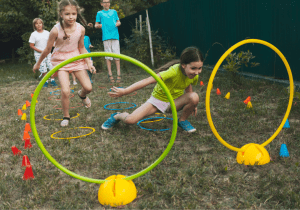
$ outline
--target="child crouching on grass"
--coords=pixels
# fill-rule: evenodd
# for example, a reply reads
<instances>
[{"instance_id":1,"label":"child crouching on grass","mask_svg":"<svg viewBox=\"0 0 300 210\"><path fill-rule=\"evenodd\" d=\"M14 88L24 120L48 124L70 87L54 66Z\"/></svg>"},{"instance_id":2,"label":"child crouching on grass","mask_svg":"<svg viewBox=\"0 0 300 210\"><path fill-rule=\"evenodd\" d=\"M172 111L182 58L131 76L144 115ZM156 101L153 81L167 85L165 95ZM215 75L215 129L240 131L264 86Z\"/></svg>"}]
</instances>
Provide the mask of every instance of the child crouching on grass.
<instances>
[{"instance_id":1,"label":"child crouching on grass","mask_svg":"<svg viewBox=\"0 0 300 210\"><path fill-rule=\"evenodd\" d=\"M198 74L202 73L203 61L203 54L195 47L189 47L184 49L179 60L172 61L157 69L162 72L158 73L158 75L164 82L169 90L175 103L177 111L182 110L183 111L178 121L178 126L188 132L195 132L196 130L187 119L190 115L194 114L196 116L199 97L197 93L193 92L191 84L196 85L198 81ZM152 94L148 100L138 108L130 114L126 112L120 113L118 112L111 115L112 116L101 125L102 129L107 129L111 128L121 120L127 124L135 124L145 117L153 114L158 111L163 113L167 112L171 112L170 104L166 95L160 85L156 84L152 93ZM113 87L111 92L107 93L112 97L117 98L129 94L150 84L156 83L156 80L152 76L137 82L126 88L121 88Z\"/></svg>"}]
</instances>

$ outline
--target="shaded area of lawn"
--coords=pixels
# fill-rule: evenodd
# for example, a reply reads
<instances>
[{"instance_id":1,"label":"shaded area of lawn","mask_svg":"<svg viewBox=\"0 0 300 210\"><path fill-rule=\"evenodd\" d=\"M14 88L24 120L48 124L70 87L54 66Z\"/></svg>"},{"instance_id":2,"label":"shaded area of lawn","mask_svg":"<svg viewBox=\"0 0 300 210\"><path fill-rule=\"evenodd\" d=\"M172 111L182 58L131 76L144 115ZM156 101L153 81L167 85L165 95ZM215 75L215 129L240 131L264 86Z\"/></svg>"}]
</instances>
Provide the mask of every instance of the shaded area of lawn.
<instances>
[{"instance_id":1,"label":"shaded area of lawn","mask_svg":"<svg viewBox=\"0 0 300 210\"><path fill-rule=\"evenodd\" d=\"M300 128L300 103L292 107L289 119L291 128L282 130L276 138L266 147L272 159L269 164L261 166L246 166L236 163L236 153L223 146L212 133L207 121L205 109L205 99L207 83L211 72L204 69L200 79L204 82L205 87L196 86L192 88L199 94L198 115L188 118L197 131L189 135L179 128L173 148L164 160L149 173L134 180L138 191L138 198L124 208L158 209L233 208L300 208L299 166ZM63 138L87 134L89 130L61 128L57 119L62 118L62 112L53 106L61 107L58 94L49 100L50 93L54 88L43 88L38 98L36 109L36 120L37 130L44 146L55 159L66 168L80 175L98 179L104 179L114 174L132 175L147 167L161 155L169 141L172 131L160 132L152 132L140 129L137 125L130 126L120 122L113 130L101 131L101 125L114 111L105 110L103 106L108 103L119 102L135 103L139 106L149 98L154 85L142 89L134 96L125 96L118 99L108 98L107 93L111 87L108 80L106 71L102 70L94 76L93 92L89 96L93 102L90 110L80 106L70 110L71 116L81 115L71 120L69 128L80 127L95 127L95 133L82 138L67 140L51 139L50 135L56 132L63 131L55 136ZM99 204L97 196L99 185L80 181L65 174L55 167L42 153L31 134L33 148L24 150L22 138L25 122L20 120L17 112L34 91L38 83L33 77L31 67L23 64L2 64L0 68L0 92L1 98L0 109L0 208L12 208L16 209L29 208L73 209L92 208L105 208ZM280 124L287 108L288 96L285 86L264 81L242 79L242 85L238 86L234 85L225 74L217 72L211 96L211 111L214 124L222 138L234 146L241 147L248 143L263 143L273 134ZM124 87L149 76L143 70L124 61L122 78ZM34 180L22 181L24 168L21 168L22 156L13 156L11 149L13 144L22 150L22 155L28 155L33 168ZM144 124L148 128L161 128L172 127L171 120L163 120L159 122ZM279 158L279 150L282 143L288 146L290 158ZM243 101L250 95L253 109L247 109ZM71 99L70 106L78 106L81 101L76 96ZM231 93L230 100L223 99L227 92ZM221 97L215 94L217 88L221 90ZM50 120L43 120L44 115L49 115ZM81 85L74 86L75 94ZM27 113L29 120L29 109L22 112ZM127 105L120 105L120 109Z\"/></svg>"}]
</instances>

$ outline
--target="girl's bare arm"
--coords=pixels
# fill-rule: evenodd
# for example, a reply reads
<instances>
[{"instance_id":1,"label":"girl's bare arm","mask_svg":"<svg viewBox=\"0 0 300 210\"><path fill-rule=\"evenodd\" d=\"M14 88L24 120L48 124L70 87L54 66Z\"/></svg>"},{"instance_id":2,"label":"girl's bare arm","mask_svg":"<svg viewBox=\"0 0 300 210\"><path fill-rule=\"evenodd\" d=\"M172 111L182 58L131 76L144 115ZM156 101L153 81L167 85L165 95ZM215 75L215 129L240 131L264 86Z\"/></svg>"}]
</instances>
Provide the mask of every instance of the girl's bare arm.
<instances>
[{"instance_id":1,"label":"girl's bare arm","mask_svg":"<svg viewBox=\"0 0 300 210\"><path fill-rule=\"evenodd\" d=\"M79 51L81 54L88 53L88 52L85 47L84 44L85 29L86 28L82 27L80 40L79 41L78 45ZM92 66L90 58L85 58L86 64L87 62L88 67L91 72L92 73L96 73L95 68Z\"/></svg>"},{"instance_id":2,"label":"girl's bare arm","mask_svg":"<svg viewBox=\"0 0 300 210\"><path fill-rule=\"evenodd\" d=\"M114 86L111 90L115 92L110 92L108 93L110 96L115 98L120 97L124 95L126 95L131 93L144 87L145 87L150 84L156 83L156 81L152 76L137 82L124 89L125 88L118 88ZM157 75L161 78L159 74Z\"/></svg>"},{"instance_id":3,"label":"girl's bare arm","mask_svg":"<svg viewBox=\"0 0 300 210\"><path fill-rule=\"evenodd\" d=\"M185 90L186 93L191 92L193 92L192 85L190 84Z\"/></svg>"}]
</instances>

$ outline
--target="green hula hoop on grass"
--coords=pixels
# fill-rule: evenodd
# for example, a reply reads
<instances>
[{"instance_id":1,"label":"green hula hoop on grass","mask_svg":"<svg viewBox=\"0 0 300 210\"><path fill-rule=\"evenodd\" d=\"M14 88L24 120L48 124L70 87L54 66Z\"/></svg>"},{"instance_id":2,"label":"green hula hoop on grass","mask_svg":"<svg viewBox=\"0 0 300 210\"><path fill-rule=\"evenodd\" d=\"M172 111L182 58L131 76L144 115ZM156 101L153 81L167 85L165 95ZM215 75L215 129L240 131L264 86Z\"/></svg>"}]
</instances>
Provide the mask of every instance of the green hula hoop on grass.
<instances>
[{"instance_id":1,"label":"green hula hoop on grass","mask_svg":"<svg viewBox=\"0 0 300 210\"><path fill-rule=\"evenodd\" d=\"M167 155L171 149L174 143L176 137L177 129L177 113L176 109L175 104L170 93L168 89L162 80L151 69L142 63L130 57L125 55L112 53L102 52L95 52L89 53L79 55L75 57L69 59L59 64L46 74L40 82L36 89L36 90L32 98L30 110L30 119L32 131L36 141L41 150L44 154L49 160L51 162L59 169L65 173L77 179L88 182L100 184L105 182L105 180L89 178L87 177L81 176L67 169L58 163L48 152L45 148L40 139L36 129L35 120L35 108L37 99L40 92L44 84L50 77L52 75L62 67L74 61L90 57L105 57L103 56L118 58L128 61L142 68L154 78L160 85L165 92L170 103L172 111L173 119L173 128L171 137L169 143L167 147L160 157L153 163L145 169L133 175L125 177L124 180L131 180L139 177L145 174L151 170L159 164Z\"/></svg>"}]
</instances>

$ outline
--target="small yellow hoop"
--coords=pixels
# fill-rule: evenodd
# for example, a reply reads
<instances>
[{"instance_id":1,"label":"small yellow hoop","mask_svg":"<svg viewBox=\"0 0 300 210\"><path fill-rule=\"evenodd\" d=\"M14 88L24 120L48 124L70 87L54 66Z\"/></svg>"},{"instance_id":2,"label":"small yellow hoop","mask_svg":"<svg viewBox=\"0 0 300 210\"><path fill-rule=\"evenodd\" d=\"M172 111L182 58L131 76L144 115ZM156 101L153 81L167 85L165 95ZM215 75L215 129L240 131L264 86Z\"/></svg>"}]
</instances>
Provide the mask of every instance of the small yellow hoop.
<instances>
[{"instance_id":1,"label":"small yellow hoop","mask_svg":"<svg viewBox=\"0 0 300 210\"><path fill-rule=\"evenodd\" d=\"M45 115L43 118L46 120L64 120L62 119L50 119L46 117L48 116L55 115L59 113L55 113L53 114ZM77 115L69 119L73 119L79 117L80 115L78 112Z\"/></svg>"},{"instance_id":2,"label":"small yellow hoop","mask_svg":"<svg viewBox=\"0 0 300 210\"><path fill-rule=\"evenodd\" d=\"M148 123L157 122L163 120L163 118L160 119L151 121L150 120L148 121L144 121L140 123ZM156 115L160 115L160 114L164 116L162 117L166 117L166 115L162 113L155 113Z\"/></svg>"},{"instance_id":3,"label":"small yellow hoop","mask_svg":"<svg viewBox=\"0 0 300 210\"><path fill-rule=\"evenodd\" d=\"M80 128L85 129L90 129L93 131L91 132L90 133L79 136L72 137L62 138L54 137L55 134L62 132L63 131L60 131L56 132L51 135L51 138L56 139L74 139L87 136L95 132L95 129L91 127L74 127L76 128L65 129L68 130L76 129Z\"/></svg>"}]
</instances>

